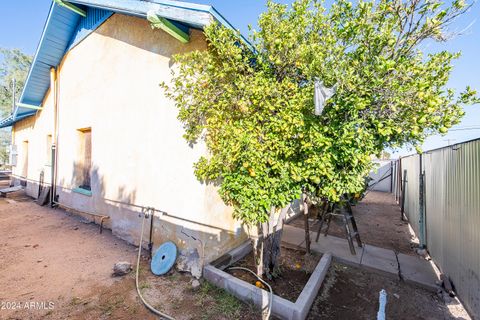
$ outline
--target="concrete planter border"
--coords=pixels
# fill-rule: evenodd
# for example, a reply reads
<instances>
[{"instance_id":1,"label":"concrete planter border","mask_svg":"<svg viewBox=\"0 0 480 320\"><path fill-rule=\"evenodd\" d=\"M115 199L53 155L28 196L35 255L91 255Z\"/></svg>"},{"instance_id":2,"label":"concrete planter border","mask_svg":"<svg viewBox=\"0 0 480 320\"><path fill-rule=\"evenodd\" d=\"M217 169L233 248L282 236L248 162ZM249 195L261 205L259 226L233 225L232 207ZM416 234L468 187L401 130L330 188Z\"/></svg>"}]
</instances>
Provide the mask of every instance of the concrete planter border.
<instances>
[{"instance_id":1,"label":"concrete planter border","mask_svg":"<svg viewBox=\"0 0 480 320\"><path fill-rule=\"evenodd\" d=\"M269 292L259 288L235 277L223 271L227 267L242 258L252 250L251 243L247 242L208 265L204 267L203 274L206 280L230 293L241 300L247 302L251 302L264 310L268 307L269 297ZM287 300L276 295L273 296L273 301L271 310L273 315L282 319L295 320L304 320L307 316L309 311L325 277L332 259L331 253L325 253L318 263L301 293L295 303Z\"/></svg>"}]
</instances>

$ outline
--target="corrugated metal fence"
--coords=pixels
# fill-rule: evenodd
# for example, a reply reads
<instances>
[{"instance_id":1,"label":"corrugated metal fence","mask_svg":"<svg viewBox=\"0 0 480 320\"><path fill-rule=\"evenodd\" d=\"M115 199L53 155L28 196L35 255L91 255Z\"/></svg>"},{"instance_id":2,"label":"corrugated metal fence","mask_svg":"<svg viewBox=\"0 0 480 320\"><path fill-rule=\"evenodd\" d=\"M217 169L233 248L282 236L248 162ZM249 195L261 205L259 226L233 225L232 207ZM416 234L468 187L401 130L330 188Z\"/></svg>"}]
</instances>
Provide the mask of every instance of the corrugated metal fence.
<instances>
[{"instance_id":1,"label":"corrugated metal fence","mask_svg":"<svg viewBox=\"0 0 480 320\"><path fill-rule=\"evenodd\" d=\"M384 192L393 192L393 184L394 178L392 174L395 161L391 160L373 160L376 165L376 169L371 171L369 176L371 180L369 183L369 190Z\"/></svg>"},{"instance_id":2,"label":"corrugated metal fence","mask_svg":"<svg viewBox=\"0 0 480 320\"><path fill-rule=\"evenodd\" d=\"M480 320L480 139L426 152L421 155L417 155L401 158L394 167L394 175L398 177L394 190L395 195L404 209L405 214L420 240L425 244L431 256L441 271L449 276L459 297L472 315ZM423 178L423 199L421 195Z\"/></svg>"}]
</instances>

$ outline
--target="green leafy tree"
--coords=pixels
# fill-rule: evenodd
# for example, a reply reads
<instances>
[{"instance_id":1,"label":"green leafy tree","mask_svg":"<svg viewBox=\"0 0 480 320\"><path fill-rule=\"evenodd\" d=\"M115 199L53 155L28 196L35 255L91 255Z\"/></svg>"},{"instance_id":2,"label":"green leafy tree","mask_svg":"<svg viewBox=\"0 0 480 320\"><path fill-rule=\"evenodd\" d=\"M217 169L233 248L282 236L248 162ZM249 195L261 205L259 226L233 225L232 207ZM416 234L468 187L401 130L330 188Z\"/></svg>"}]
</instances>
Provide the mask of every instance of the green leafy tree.
<instances>
[{"instance_id":1,"label":"green leafy tree","mask_svg":"<svg viewBox=\"0 0 480 320\"><path fill-rule=\"evenodd\" d=\"M219 183L219 192L223 200L235 208L234 215L251 228L257 255L258 273L275 274L283 220L289 204L303 194L339 203L346 195L363 192L365 178L372 167L371 155L378 155L386 148L393 148L408 144L418 146L431 134L444 133L463 117L462 104L477 102L476 93L468 87L460 95L446 87L452 68L452 62L460 54L445 51L426 55L419 46L427 41L446 41L448 36L447 26L470 7L461 0L456 0L449 7L436 0L401 0L359 1L357 5L345 0L336 1L328 10L322 1L297 0L290 7L268 1L268 10L259 17L259 31L252 30L251 46L241 41L237 33L215 24L204 29L209 49L175 56L178 67L173 73L173 83L162 85L179 108L179 118L185 126L185 138L191 143L205 141L209 154L194 164L197 177L203 181ZM314 115L314 83L319 80L329 87L336 85L336 93L328 100L321 115Z\"/></svg>"},{"instance_id":2,"label":"green leafy tree","mask_svg":"<svg viewBox=\"0 0 480 320\"><path fill-rule=\"evenodd\" d=\"M0 117L3 118L7 116L11 113L12 109L13 90L12 83L14 79L16 80L15 93L16 100L17 102L23 89L30 66L32 61L32 57L23 53L17 49L10 49L0 48L1 61L0 68ZM9 129L0 129L0 162L3 164L8 161L8 154L6 148L6 146L10 144L11 135Z\"/></svg>"}]
</instances>

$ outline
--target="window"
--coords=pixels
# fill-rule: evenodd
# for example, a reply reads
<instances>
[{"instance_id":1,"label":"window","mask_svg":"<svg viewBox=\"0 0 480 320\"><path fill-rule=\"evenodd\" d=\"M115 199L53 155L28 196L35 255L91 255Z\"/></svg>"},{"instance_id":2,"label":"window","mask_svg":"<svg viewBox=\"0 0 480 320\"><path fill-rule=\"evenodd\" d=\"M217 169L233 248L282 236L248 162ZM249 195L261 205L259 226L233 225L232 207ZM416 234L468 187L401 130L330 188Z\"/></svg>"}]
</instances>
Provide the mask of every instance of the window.
<instances>
[{"instance_id":1,"label":"window","mask_svg":"<svg viewBox=\"0 0 480 320\"><path fill-rule=\"evenodd\" d=\"M79 188L86 190L91 191L91 128L78 129L79 135L78 162L76 175Z\"/></svg>"},{"instance_id":2,"label":"window","mask_svg":"<svg viewBox=\"0 0 480 320\"><path fill-rule=\"evenodd\" d=\"M46 159L45 163L47 166L51 166L52 164L52 136L53 135L49 134L46 139Z\"/></svg>"}]
</instances>

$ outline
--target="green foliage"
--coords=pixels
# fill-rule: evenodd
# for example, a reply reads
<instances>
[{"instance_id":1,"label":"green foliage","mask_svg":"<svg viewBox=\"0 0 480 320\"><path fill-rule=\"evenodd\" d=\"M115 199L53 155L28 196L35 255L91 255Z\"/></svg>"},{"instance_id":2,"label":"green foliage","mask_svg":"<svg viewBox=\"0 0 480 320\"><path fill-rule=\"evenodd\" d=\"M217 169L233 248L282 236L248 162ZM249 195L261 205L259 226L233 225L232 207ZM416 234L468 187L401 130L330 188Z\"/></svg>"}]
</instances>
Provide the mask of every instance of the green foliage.
<instances>
[{"instance_id":1,"label":"green foliage","mask_svg":"<svg viewBox=\"0 0 480 320\"><path fill-rule=\"evenodd\" d=\"M12 110L12 80L16 78L16 101L19 98L25 82L32 59L30 56L23 54L19 49L8 49L0 48L1 61L0 68L0 118L3 118L9 115ZM8 155L6 147L10 142L10 131L7 129L0 129L0 163L3 164L8 162Z\"/></svg>"},{"instance_id":2,"label":"green foliage","mask_svg":"<svg viewBox=\"0 0 480 320\"><path fill-rule=\"evenodd\" d=\"M459 0L448 7L437 1L398 0L360 1L355 5L345 0L336 1L328 11L320 1L296 0L291 7L268 1L268 10L259 18L259 29L251 36L252 48L240 40L238 34L214 23L205 29L209 50L192 52L174 57L179 67L173 74L173 84L163 86L179 108L179 118L185 125L185 138L193 143L200 139L205 141L210 155L201 158L195 165L197 177L202 180L219 182L221 199L235 208L235 216L248 224L265 223L271 207L281 208L300 196L303 190L314 196L336 202L345 194L361 193L364 188L364 180L371 168L371 155L378 154L387 147L396 147L407 144L419 145L428 135L446 131L460 120L463 113L461 104L477 102L476 93L469 88L457 96L453 90L445 88L452 70L452 61L460 55L444 51L428 55L420 52L419 45L426 41L446 41L445 27L468 8ZM337 93L328 101L321 117L314 115L314 81L319 78L328 86L338 85Z\"/></svg>"},{"instance_id":3,"label":"green foliage","mask_svg":"<svg viewBox=\"0 0 480 320\"><path fill-rule=\"evenodd\" d=\"M3 57L0 67L0 108L1 116L3 117L10 113L12 109L12 80L16 78L16 95L17 101L20 96L23 89L32 59L32 57L23 53L17 49L8 49L0 48L0 53Z\"/></svg>"}]
</instances>

